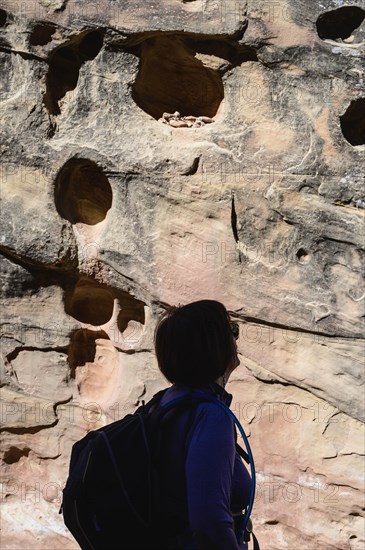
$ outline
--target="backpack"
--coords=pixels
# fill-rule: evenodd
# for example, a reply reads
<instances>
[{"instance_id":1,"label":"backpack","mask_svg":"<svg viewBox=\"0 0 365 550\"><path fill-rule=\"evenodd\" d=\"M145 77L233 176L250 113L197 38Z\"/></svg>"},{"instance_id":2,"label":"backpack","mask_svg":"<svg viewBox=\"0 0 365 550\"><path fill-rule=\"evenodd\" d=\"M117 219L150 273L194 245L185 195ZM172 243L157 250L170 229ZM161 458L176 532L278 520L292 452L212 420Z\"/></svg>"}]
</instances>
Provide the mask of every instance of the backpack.
<instances>
[{"instance_id":1,"label":"backpack","mask_svg":"<svg viewBox=\"0 0 365 550\"><path fill-rule=\"evenodd\" d=\"M185 457L188 449L190 428L194 419L195 405L203 401L211 401L224 408L236 423L247 447L248 454L236 443L236 449L251 467L252 483L250 503L245 514L234 518L238 542L249 539L249 518L252 508L255 489L255 474L252 453L242 427L232 411L221 401L214 397L198 392L178 398L163 406L158 406L166 389L156 393L148 403L144 403L132 414L128 414L122 419L89 433L72 446L69 474L63 493L61 508L65 524L83 550L144 550L148 549L163 550L177 550L192 541L193 534L189 529L186 510L180 509L180 522L171 526L164 515L162 497L159 485L158 467L163 435L167 425L186 407L190 408L189 426L185 443Z\"/></svg>"}]
</instances>

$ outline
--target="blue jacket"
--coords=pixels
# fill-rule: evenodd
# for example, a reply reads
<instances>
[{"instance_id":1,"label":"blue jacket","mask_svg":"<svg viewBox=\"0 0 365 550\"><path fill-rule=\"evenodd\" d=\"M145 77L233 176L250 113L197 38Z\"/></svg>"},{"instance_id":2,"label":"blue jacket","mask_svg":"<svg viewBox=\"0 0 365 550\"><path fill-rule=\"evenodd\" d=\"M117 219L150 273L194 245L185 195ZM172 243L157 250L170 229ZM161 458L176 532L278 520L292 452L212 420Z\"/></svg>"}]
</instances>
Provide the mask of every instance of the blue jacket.
<instances>
[{"instance_id":1,"label":"blue jacket","mask_svg":"<svg viewBox=\"0 0 365 550\"><path fill-rule=\"evenodd\" d=\"M184 410L173 424L173 430L169 436L169 443L163 454L164 462L162 466L165 477L167 489L170 493L169 502L176 502L176 510L181 500L181 495L185 494L190 528L195 532L194 541L186 546L184 550L242 550L246 548L245 544L238 546L233 526L233 519L231 511L240 511L248 505L251 486L251 478L249 473L235 449L236 432L233 420L221 407L208 402L198 404L195 410L185 464L184 459L186 435L191 418L189 418L190 411ZM184 386L172 385L166 392L161 401L161 406L174 399L197 390L216 396L229 406L233 397L222 387L214 382L206 386L193 389Z\"/></svg>"}]
</instances>

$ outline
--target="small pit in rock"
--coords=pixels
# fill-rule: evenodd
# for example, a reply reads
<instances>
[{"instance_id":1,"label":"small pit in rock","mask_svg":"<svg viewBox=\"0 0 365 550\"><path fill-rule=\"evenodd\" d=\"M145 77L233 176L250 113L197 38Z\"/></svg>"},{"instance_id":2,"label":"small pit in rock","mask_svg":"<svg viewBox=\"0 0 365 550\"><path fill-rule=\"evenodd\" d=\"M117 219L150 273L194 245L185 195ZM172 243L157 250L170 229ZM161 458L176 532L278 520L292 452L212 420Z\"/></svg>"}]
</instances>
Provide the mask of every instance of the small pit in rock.
<instances>
[{"instance_id":1,"label":"small pit in rock","mask_svg":"<svg viewBox=\"0 0 365 550\"><path fill-rule=\"evenodd\" d=\"M344 114L340 118L340 123L343 135L350 144L355 146L365 144L365 98L360 98L360 99L352 101Z\"/></svg>"},{"instance_id":2,"label":"small pit in rock","mask_svg":"<svg viewBox=\"0 0 365 550\"><path fill-rule=\"evenodd\" d=\"M56 28L52 25L46 24L37 24L33 29L29 39L29 43L34 46L42 46L48 44L52 40L52 36L55 32Z\"/></svg>"},{"instance_id":3,"label":"small pit in rock","mask_svg":"<svg viewBox=\"0 0 365 550\"><path fill-rule=\"evenodd\" d=\"M51 55L49 62L49 68L46 80L46 93L44 97L44 102L50 114L55 115L60 114L59 101L65 96L67 92L75 89L77 85L80 69L83 63L94 59L102 48L104 34L100 31L92 31L70 40L66 45L59 46Z\"/></svg>"},{"instance_id":4,"label":"small pit in rock","mask_svg":"<svg viewBox=\"0 0 365 550\"><path fill-rule=\"evenodd\" d=\"M300 263L305 264L309 262L310 260L310 255L304 248L300 248L297 252L296 255L297 259Z\"/></svg>"},{"instance_id":5,"label":"small pit in rock","mask_svg":"<svg viewBox=\"0 0 365 550\"><path fill-rule=\"evenodd\" d=\"M86 159L77 159L73 158L66 162L57 175L55 183L55 202L56 208L60 216L74 224L79 223L94 225L105 219L106 215L112 204L112 190L108 179L105 175L100 167L93 161Z\"/></svg>"},{"instance_id":6,"label":"small pit in rock","mask_svg":"<svg viewBox=\"0 0 365 550\"><path fill-rule=\"evenodd\" d=\"M100 326L106 324L112 317L114 305L114 298L112 293L107 287L97 283L96 281L84 278L80 278L73 291L66 293L65 298L65 312L70 315L75 319L83 323L95 326Z\"/></svg>"},{"instance_id":7,"label":"small pit in rock","mask_svg":"<svg viewBox=\"0 0 365 550\"><path fill-rule=\"evenodd\" d=\"M337 38L345 39L349 37L354 30L360 26L365 17L365 10L357 6L345 6L334 10L323 13L318 18L316 24L318 34L321 39L339 39Z\"/></svg>"}]
</instances>

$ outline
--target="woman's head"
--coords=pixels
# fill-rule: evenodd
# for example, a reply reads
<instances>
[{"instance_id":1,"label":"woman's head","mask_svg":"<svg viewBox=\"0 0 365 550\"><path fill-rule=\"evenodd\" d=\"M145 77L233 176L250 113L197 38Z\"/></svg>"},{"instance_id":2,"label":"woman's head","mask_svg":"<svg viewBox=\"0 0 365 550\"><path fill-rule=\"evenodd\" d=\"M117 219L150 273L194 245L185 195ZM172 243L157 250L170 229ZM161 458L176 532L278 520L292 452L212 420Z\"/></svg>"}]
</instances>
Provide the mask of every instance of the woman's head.
<instances>
[{"instance_id":1,"label":"woman's head","mask_svg":"<svg viewBox=\"0 0 365 550\"><path fill-rule=\"evenodd\" d=\"M222 303L212 300L202 300L178 307L172 307L162 316L155 330L155 347L158 364L162 373L170 382L192 386L203 385L216 380L237 365L237 349L230 323L229 314Z\"/></svg>"}]
</instances>

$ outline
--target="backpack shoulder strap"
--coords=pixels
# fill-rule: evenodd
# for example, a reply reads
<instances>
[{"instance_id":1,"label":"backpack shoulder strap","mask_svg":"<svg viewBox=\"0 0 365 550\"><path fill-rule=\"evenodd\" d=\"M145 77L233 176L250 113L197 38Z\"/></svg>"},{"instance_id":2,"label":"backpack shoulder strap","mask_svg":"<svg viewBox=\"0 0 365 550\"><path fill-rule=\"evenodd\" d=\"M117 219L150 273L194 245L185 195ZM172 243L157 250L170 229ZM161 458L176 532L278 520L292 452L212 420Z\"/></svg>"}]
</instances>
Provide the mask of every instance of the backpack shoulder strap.
<instances>
[{"instance_id":1,"label":"backpack shoulder strap","mask_svg":"<svg viewBox=\"0 0 365 550\"><path fill-rule=\"evenodd\" d=\"M236 445L236 450L242 459L248 464L250 464L250 461L248 453L236 442L235 447Z\"/></svg>"},{"instance_id":2,"label":"backpack shoulder strap","mask_svg":"<svg viewBox=\"0 0 365 550\"><path fill-rule=\"evenodd\" d=\"M152 441L153 457L154 464L158 464L162 446L162 442L164 430L168 425L171 425L184 409L189 408L190 412L188 424L187 434L189 434L191 426L194 420L194 415L195 407L190 395L187 395L180 398L175 401L159 407L154 408L151 413L149 421L150 423L150 432ZM185 448L185 458L186 456L187 448Z\"/></svg>"},{"instance_id":3,"label":"backpack shoulder strap","mask_svg":"<svg viewBox=\"0 0 365 550\"><path fill-rule=\"evenodd\" d=\"M164 388L166 389L161 390L154 394L152 398L151 398L146 404L144 400L141 400L142 404L136 409L134 414L139 413L147 413L157 408L163 396L166 392L168 388Z\"/></svg>"},{"instance_id":4,"label":"backpack shoulder strap","mask_svg":"<svg viewBox=\"0 0 365 550\"><path fill-rule=\"evenodd\" d=\"M254 462L252 452L247 437L241 424L236 416L226 404L222 401L213 396L209 396L201 392L197 392L192 395L202 401L206 401L214 403L218 406L222 407L232 419L237 427L242 437L246 447L247 453L236 444L236 448L239 454L246 460L245 456L247 455L248 463L250 464L251 474L251 484L250 501L239 532L238 537L239 542L241 543L248 523L253 506L256 486L256 478Z\"/></svg>"},{"instance_id":5,"label":"backpack shoulder strap","mask_svg":"<svg viewBox=\"0 0 365 550\"><path fill-rule=\"evenodd\" d=\"M195 392L195 393L175 399L160 408L161 415L166 411L170 411L170 409L175 409L173 417L180 413L181 408L190 405L191 411L189 422L189 427L185 449L185 459L187 455L188 446L191 436L190 429L194 420L194 415L195 407L192 406L193 403L204 402L211 402L223 408L232 419L239 431L247 448L247 452L243 450L237 442L237 436L235 428L235 440L236 449L240 456L250 465L252 482L251 484L250 501L239 530L237 534L239 543L241 543L245 534L247 525L250 518L254 500L256 485L256 479L254 462L252 452L247 437L241 424L236 416L226 404L214 396L209 396L201 392ZM160 442L161 440L161 430L159 430L160 434ZM255 545L258 542L254 538Z\"/></svg>"}]
</instances>

